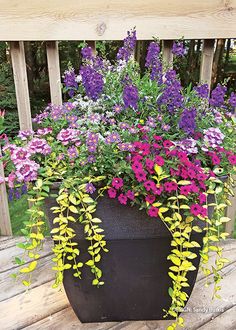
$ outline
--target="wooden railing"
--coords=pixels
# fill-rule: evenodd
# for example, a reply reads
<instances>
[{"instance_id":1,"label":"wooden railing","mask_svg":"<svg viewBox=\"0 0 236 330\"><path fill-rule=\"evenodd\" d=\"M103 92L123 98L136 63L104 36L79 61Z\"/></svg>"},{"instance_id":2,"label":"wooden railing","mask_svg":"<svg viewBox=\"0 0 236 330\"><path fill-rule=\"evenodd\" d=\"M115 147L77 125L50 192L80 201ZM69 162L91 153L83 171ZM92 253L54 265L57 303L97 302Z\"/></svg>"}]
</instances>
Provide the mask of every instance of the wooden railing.
<instances>
[{"instance_id":1,"label":"wooden railing","mask_svg":"<svg viewBox=\"0 0 236 330\"><path fill-rule=\"evenodd\" d=\"M118 0L71 0L67 2L63 0L40 0L25 1L15 0L1 0L0 5L0 40L10 42L10 49L19 118L20 128L23 130L32 128L30 104L24 47L24 41L46 40L46 44L51 101L55 104L61 104L62 100L58 45L57 40L86 40L90 42L98 40L122 40L127 31L135 26L140 40L150 40L154 36L159 37L163 42L163 58L165 62L171 63L172 59L171 51L173 40L182 38L189 39L204 39L203 43L200 73L200 82L206 82L210 87L215 39L220 38L236 38L236 0L207 0L203 1L183 0L138 0L134 1ZM0 185L0 235L12 235L10 220L6 187L4 183ZM233 198L233 205L228 212L233 220L225 226L227 231L232 234L236 209L236 202ZM0 161L0 176L4 176L3 165Z\"/></svg>"}]
</instances>

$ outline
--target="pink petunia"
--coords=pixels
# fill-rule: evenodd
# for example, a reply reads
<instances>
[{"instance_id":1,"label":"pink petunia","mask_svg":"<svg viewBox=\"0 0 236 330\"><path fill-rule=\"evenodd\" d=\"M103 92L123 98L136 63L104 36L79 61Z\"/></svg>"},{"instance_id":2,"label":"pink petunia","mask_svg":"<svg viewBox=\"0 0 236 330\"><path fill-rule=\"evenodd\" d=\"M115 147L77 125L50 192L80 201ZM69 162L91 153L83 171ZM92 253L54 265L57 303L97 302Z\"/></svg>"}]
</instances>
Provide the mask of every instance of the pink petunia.
<instances>
[{"instance_id":1,"label":"pink petunia","mask_svg":"<svg viewBox=\"0 0 236 330\"><path fill-rule=\"evenodd\" d=\"M144 171L137 171L135 174L136 178L138 182L142 182L146 181L146 175Z\"/></svg>"},{"instance_id":2,"label":"pink petunia","mask_svg":"<svg viewBox=\"0 0 236 330\"><path fill-rule=\"evenodd\" d=\"M127 198L131 200L134 200L135 199L135 195L133 191L129 190L126 192L126 194Z\"/></svg>"},{"instance_id":3,"label":"pink petunia","mask_svg":"<svg viewBox=\"0 0 236 330\"><path fill-rule=\"evenodd\" d=\"M191 191L191 189L190 185L186 186L181 186L180 189L180 194L183 195L187 196Z\"/></svg>"},{"instance_id":4,"label":"pink petunia","mask_svg":"<svg viewBox=\"0 0 236 330\"><path fill-rule=\"evenodd\" d=\"M153 206L152 205L148 211L148 215L151 217L157 217L159 212L159 209Z\"/></svg>"},{"instance_id":5,"label":"pink petunia","mask_svg":"<svg viewBox=\"0 0 236 330\"><path fill-rule=\"evenodd\" d=\"M160 196L164 189L163 186L159 185L158 185L152 190L155 195L159 195Z\"/></svg>"},{"instance_id":6,"label":"pink petunia","mask_svg":"<svg viewBox=\"0 0 236 330\"><path fill-rule=\"evenodd\" d=\"M154 202L156 198L154 195L148 195L145 197L145 201L151 204L154 203Z\"/></svg>"},{"instance_id":7,"label":"pink petunia","mask_svg":"<svg viewBox=\"0 0 236 330\"><path fill-rule=\"evenodd\" d=\"M174 145L172 141L168 140L166 140L163 142L163 146L166 148L169 148Z\"/></svg>"},{"instance_id":8,"label":"pink petunia","mask_svg":"<svg viewBox=\"0 0 236 330\"><path fill-rule=\"evenodd\" d=\"M163 158L164 157L162 157L158 155L155 157L155 163L160 166L163 166L165 162Z\"/></svg>"},{"instance_id":9,"label":"pink petunia","mask_svg":"<svg viewBox=\"0 0 236 330\"><path fill-rule=\"evenodd\" d=\"M200 193L199 196L199 200L200 204L204 204L206 202L207 198L205 194L204 193Z\"/></svg>"},{"instance_id":10,"label":"pink petunia","mask_svg":"<svg viewBox=\"0 0 236 330\"><path fill-rule=\"evenodd\" d=\"M236 165L236 155L232 155L228 157L229 162L233 165Z\"/></svg>"},{"instance_id":11,"label":"pink petunia","mask_svg":"<svg viewBox=\"0 0 236 330\"><path fill-rule=\"evenodd\" d=\"M164 185L165 190L170 193L170 192L175 191L177 190L178 186L175 182L171 181L173 182L165 182Z\"/></svg>"},{"instance_id":12,"label":"pink petunia","mask_svg":"<svg viewBox=\"0 0 236 330\"><path fill-rule=\"evenodd\" d=\"M118 196L118 201L119 199L120 204L126 205L127 203L127 198L123 193Z\"/></svg>"},{"instance_id":13,"label":"pink petunia","mask_svg":"<svg viewBox=\"0 0 236 330\"><path fill-rule=\"evenodd\" d=\"M151 191L151 190L155 189L156 185L154 182L154 181L149 180L145 182L144 181L144 186L147 191Z\"/></svg>"},{"instance_id":14,"label":"pink petunia","mask_svg":"<svg viewBox=\"0 0 236 330\"><path fill-rule=\"evenodd\" d=\"M113 177L112 184L112 185L115 189L119 189L119 188L123 187L123 180L120 178L115 177L114 179Z\"/></svg>"},{"instance_id":15,"label":"pink petunia","mask_svg":"<svg viewBox=\"0 0 236 330\"><path fill-rule=\"evenodd\" d=\"M202 208L199 204L192 204L190 208L190 212L195 216L197 216L201 214Z\"/></svg>"},{"instance_id":16,"label":"pink petunia","mask_svg":"<svg viewBox=\"0 0 236 330\"><path fill-rule=\"evenodd\" d=\"M113 188L109 188L108 190L108 194L110 198L116 198L117 191Z\"/></svg>"}]
</instances>

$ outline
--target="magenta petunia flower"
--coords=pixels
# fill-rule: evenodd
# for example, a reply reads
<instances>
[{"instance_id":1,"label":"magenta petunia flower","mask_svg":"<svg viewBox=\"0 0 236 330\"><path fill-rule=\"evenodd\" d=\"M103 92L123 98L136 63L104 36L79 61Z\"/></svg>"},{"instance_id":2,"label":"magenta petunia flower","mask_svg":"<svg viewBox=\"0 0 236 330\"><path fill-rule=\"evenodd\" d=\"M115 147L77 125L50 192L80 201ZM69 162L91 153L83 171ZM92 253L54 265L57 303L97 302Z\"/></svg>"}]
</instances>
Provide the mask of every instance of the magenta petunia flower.
<instances>
[{"instance_id":1,"label":"magenta petunia flower","mask_svg":"<svg viewBox=\"0 0 236 330\"><path fill-rule=\"evenodd\" d=\"M145 201L151 204L154 203L154 202L156 198L154 195L148 195L145 197Z\"/></svg>"},{"instance_id":2,"label":"magenta petunia flower","mask_svg":"<svg viewBox=\"0 0 236 330\"><path fill-rule=\"evenodd\" d=\"M133 191L129 190L126 192L126 194L127 198L131 200L134 200L135 199L135 195Z\"/></svg>"},{"instance_id":3,"label":"magenta petunia flower","mask_svg":"<svg viewBox=\"0 0 236 330\"><path fill-rule=\"evenodd\" d=\"M170 193L170 192L175 191L176 191L178 187L177 183L176 183L172 181L170 182L165 182L164 185L165 190Z\"/></svg>"},{"instance_id":4,"label":"magenta petunia flower","mask_svg":"<svg viewBox=\"0 0 236 330\"><path fill-rule=\"evenodd\" d=\"M151 217L157 217L159 212L159 209L153 206L152 205L148 211L148 215Z\"/></svg>"},{"instance_id":5,"label":"magenta petunia flower","mask_svg":"<svg viewBox=\"0 0 236 330\"><path fill-rule=\"evenodd\" d=\"M229 162L233 165L236 165L236 155L232 155L228 157Z\"/></svg>"},{"instance_id":6,"label":"magenta petunia flower","mask_svg":"<svg viewBox=\"0 0 236 330\"><path fill-rule=\"evenodd\" d=\"M206 202L207 198L205 194L204 193L200 193L199 196L199 200L200 204L204 204Z\"/></svg>"},{"instance_id":7,"label":"magenta petunia flower","mask_svg":"<svg viewBox=\"0 0 236 330\"><path fill-rule=\"evenodd\" d=\"M116 198L117 191L113 188L109 188L108 190L108 194L110 198Z\"/></svg>"},{"instance_id":8,"label":"magenta petunia flower","mask_svg":"<svg viewBox=\"0 0 236 330\"><path fill-rule=\"evenodd\" d=\"M136 161L134 162L133 162L132 166L131 166L133 171L136 172L141 172L143 169L142 164L140 162Z\"/></svg>"},{"instance_id":9,"label":"magenta petunia flower","mask_svg":"<svg viewBox=\"0 0 236 330\"><path fill-rule=\"evenodd\" d=\"M136 178L138 182L142 182L146 180L146 175L144 171L137 171L135 174Z\"/></svg>"},{"instance_id":10,"label":"magenta petunia flower","mask_svg":"<svg viewBox=\"0 0 236 330\"><path fill-rule=\"evenodd\" d=\"M119 202L124 205L128 204L127 203L127 196L122 193L122 195L121 193L118 197Z\"/></svg>"},{"instance_id":11,"label":"magenta petunia flower","mask_svg":"<svg viewBox=\"0 0 236 330\"><path fill-rule=\"evenodd\" d=\"M160 196L164 189L163 186L159 185L158 184L155 188L154 190L153 188L153 193L156 195Z\"/></svg>"},{"instance_id":12,"label":"magenta petunia flower","mask_svg":"<svg viewBox=\"0 0 236 330\"><path fill-rule=\"evenodd\" d=\"M115 189L119 189L119 188L123 187L123 180L120 178L115 177L114 179L113 177L112 184L112 185Z\"/></svg>"},{"instance_id":13,"label":"magenta petunia flower","mask_svg":"<svg viewBox=\"0 0 236 330\"><path fill-rule=\"evenodd\" d=\"M164 157L162 157L158 155L155 157L155 163L160 166L163 166L165 162L163 158Z\"/></svg>"},{"instance_id":14,"label":"magenta petunia flower","mask_svg":"<svg viewBox=\"0 0 236 330\"><path fill-rule=\"evenodd\" d=\"M192 204L190 208L190 212L195 216L197 216L201 214L202 208L199 204Z\"/></svg>"},{"instance_id":15,"label":"magenta petunia flower","mask_svg":"<svg viewBox=\"0 0 236 330\"><path fill-rule=\"evenodd\" d=\"M191 189L190 185L186 186L181 186L180 189L180 194L183 195L187 196L191 191Z\"/></svg>"},{"instance_id":16,"label":"magenta petunia flower","mask_svg":"<svg viewBox=\"0 0 236 330\"><path fill-rule=\"evenodd\" d=\"M145 182L144 181L144 186L147 191L150 191L156 188L156 183L155 185L154 181L148 180Z\"/></svg>"}]
</instances>

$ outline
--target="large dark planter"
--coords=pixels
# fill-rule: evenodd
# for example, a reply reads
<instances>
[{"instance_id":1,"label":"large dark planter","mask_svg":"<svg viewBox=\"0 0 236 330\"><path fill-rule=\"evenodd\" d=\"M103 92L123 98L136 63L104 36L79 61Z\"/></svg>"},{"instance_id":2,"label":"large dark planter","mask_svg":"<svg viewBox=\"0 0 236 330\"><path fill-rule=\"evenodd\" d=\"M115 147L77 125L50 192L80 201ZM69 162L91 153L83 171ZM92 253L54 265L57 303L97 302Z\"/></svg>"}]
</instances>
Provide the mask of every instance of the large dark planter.
<instances>
[{"instance_id":1,"label":"large dark planter","mask_svg":"<svg viewBox=\"0 0 236 330\"><path fill-rule=\"evenodd\" d=\"M171 251L171 235L161 220L148 217L145 211L139 211L137 207L123 206L116 200L112 200L107 197L102 197L99 201L95 215L103 220L102 227L105 231L109 252L104 254L99 266L103 271L104 286L97 288L91 285L93 277L88 266L84 267L82 280L75 278L70 270L64 272L64 285L66 293L71 305L81 322L95 322L137 320L154 320L163 319L163 308L168 309L172 300L168 294L168 289L171 285L171 280L168 275L170 263L167 258ZM75 227L81 251L80 260L88 261L87 247L88 243L84 238L82 225L78 223ZM192 261L197 269L188 273L189 286L185 291L190 295L195 284L200 258L198 257ZM47 213L51 224L53 218L49 208L55 205L55 200L49 198L46 202ZM193 234L192 238L202 244L202 234ZM200 249L196 248L192 251L196 252Z\"/></svg>"}]
</instances>

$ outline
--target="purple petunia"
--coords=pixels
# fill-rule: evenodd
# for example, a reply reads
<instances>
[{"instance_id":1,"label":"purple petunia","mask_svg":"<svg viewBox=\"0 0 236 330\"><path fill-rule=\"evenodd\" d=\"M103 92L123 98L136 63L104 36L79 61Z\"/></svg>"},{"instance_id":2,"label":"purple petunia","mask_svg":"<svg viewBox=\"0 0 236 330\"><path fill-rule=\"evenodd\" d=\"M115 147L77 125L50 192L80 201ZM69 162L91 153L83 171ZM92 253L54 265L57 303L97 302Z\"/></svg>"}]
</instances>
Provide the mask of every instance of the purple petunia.
<instances>
[{"instance_id":1,"label":"purple petunia","mask_svg":"<svg viewBox=\"0 0 236 330\"><path fill-rule=\"evenodd\" d=\"M35 153L40 153L46 155L51 153L51 147L50 147L45 139L34 138L29 142L28 147L30 151L30 152Z\"/></svg>"}]
</instances>

